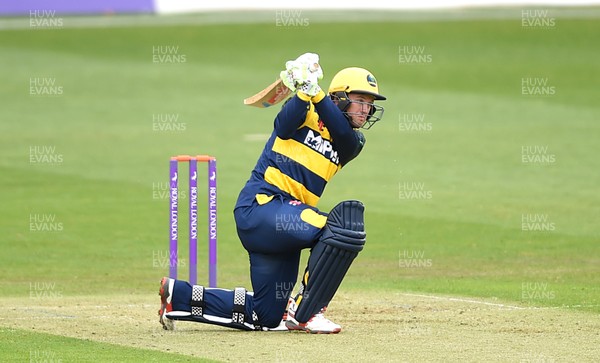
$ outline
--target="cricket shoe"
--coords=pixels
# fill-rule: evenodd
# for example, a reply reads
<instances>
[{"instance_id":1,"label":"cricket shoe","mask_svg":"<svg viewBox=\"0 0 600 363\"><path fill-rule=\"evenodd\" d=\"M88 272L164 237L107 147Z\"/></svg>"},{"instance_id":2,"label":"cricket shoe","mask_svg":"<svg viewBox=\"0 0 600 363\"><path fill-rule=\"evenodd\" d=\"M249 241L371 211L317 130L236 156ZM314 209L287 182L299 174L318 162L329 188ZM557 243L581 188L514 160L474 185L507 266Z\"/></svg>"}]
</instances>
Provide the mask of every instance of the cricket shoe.
<instances>
[{"instance_id":1,"label":"cricket shoe","mask_svg":"<svg viewBox=\"0 0 600 363\"><path fill-rule=\"evenodd\" d=\"M315 315L305 323L298 322L295 318L295 313L298 308L294 300L289 304L288 311L288 318L285 326L291 331L302 331L315 334L338 334L341 330L341 326L331 321L324 316L324 314L326 307L322 308L320 312Z\"/></svg>"},{"instance_id":2,"label":"cricket shoe","mask_svg":"<svg viewBox=\"0 0 600 363\"><path fill-rule=\"evenodd\" d=\"M158 312L160 322L164 330L174 330L174 321L166 316L166 314L172 311L172 299L174 284L175 280L164 276L161 280L159 294L161 298L161 306Z\"/></svg>"}]
</instances>

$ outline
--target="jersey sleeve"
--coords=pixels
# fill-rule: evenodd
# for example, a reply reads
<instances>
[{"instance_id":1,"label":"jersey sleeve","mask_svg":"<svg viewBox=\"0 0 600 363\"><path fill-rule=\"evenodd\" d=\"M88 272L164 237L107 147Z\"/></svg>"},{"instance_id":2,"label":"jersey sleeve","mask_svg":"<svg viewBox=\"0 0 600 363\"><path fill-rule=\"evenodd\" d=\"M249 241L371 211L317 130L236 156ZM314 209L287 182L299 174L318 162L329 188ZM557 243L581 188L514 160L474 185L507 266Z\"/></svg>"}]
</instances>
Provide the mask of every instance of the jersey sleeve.
<instances>
[{"instance_id":1,"label":"jersey sleeve","mask_svg":"<svg viewBox=\"0 0 600 363\"><path fill-rule=\"evenodd\" d=\"M335 143L342 166L346 164L357 156L361 151L366 140L363 134L359 131L352 128L344 115L329 97L325 97L319 102L314 104L316 110L320 117L332 136Z\"/></svg>"},{"instance_id":2,"label":"jersey sleeve","mask_svg":"<svg viewBox=\"0 0 600 363\"><path fill-rule=\"evenodd\" d=\"M343 162L341 158L340 161L344 166L347 163L358 156L362 150L366 142L366 139L361 131L357 130L352 130L355 132L358 143L356 147L353 152L349 155L348 159Z\"/></svg>"},{"instance_id":3,"label":"jersey sleeve","mask_svg":"<svg viewBox=\"0 0 600 363\"><path fill-rule=\"evenodd\" d=\"M275 132L278 137L285 140L291 138L304 121L310 106L310 103L302 100L296 95L286 102L276 117L274 123Z\"/></svg>"}]
</instances>

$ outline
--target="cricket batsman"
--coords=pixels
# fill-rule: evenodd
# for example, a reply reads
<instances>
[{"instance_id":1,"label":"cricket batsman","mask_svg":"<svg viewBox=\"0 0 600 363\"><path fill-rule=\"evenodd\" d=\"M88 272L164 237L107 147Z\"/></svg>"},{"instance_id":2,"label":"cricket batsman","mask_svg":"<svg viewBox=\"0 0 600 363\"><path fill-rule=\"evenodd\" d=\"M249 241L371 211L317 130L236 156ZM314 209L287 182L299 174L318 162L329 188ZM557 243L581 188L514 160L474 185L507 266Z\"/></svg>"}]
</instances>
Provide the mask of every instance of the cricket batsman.
<instances>
[{"instance_id":1,"label":"cricket batsman","mask_svg":"<svg viewBox=\"0 0 600 363\"><path fill-rule=\"evenodd\" d=\"M175 320L193 321L246 330L295 330L313 333L339 333L342 327L328 319L323 315L354 259L363 248L366 240L363 215L365 206L359 201L351 200L339 202L328 214L318 210L317 205L326 185L336 173L361 153L366 140L360 129L368 129L382 117L384 109L373 101L387 99L380 94L376 78L366 69L354 67L342 69L333 78L326 94L317 83L324 77L317 54L307 53L286 63L286 69L279 74L283 82L295 95L288 99L275 118L273 130L248 180L239 195L234 211L238 235L249 256L252 292L240 287L232 290L210 288L164 277L160 285L161 307L159 311L160 322L166 330L173 330ZM310 256L302 277L299 293L292 295L298 276L301 253L303 249L310 249Z\"/></svg>"}]
</instances>

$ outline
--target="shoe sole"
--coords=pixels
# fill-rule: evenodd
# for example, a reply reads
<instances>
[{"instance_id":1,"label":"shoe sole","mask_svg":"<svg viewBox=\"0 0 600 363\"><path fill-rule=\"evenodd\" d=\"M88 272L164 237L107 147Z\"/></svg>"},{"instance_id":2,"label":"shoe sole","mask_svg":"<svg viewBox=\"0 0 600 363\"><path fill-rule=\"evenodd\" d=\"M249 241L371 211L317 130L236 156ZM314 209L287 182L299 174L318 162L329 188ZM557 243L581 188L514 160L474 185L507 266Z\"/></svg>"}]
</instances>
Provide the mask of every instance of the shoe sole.
<instances>
[{"instance_id":1,"label":"shoe sole","mask_svg":"<svg viewBox=\"0 0 600 363\"><path fill-rule=\"evenodd\" d=\"M336 329L331 331L315 330L311 330L301 326L293 322L288 320L286 323L286 327L287 327L289 331L298 331L313 334L335 334L339 333L342 329Z\"/></svg>"},{"instance_id":2,"label":"shoe sole","mask_svg":"<svg viewBox=\"0 0 600 363\"><path fill-rule=\"evenodd\" d=\"M166 317L167 309L168 304L167 299L171 296L169 292L169 285L170 279L164 276L161 280L161 284L159 294L161 297L161 306L158 312L159 317L159 321L163 327L164 330L174 330L174 324L173 320Z\"/></svg>"}]
</instances>

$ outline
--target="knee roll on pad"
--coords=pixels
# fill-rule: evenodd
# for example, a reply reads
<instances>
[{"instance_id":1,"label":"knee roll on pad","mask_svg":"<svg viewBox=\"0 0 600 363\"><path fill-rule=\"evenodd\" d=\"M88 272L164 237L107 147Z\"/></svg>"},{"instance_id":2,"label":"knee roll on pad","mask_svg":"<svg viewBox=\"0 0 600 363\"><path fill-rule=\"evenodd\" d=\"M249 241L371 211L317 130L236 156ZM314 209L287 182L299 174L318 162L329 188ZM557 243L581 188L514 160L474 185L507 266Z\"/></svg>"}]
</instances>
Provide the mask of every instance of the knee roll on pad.
<instances>
[{"instance_id":1,"label":"knee roll on pad","mask_svg":"<svg viewBox=\"0 0 600 363\"><path fill-rule=\"evenodd\" d=\"M295 319L302 323L307 321L329 303L335 294L354 259L363 248L366 241L366 234L364 230L364 205L359 201L343 201L333 208L329 215L321 237L314 246L309 258L307 270L304 277L304 290L298 302L298 308L295 314Z\"/></svg>"},{"instance_id":2,"label":"knee roll on pad","mask_svg":"<svg viewBox=\"0 0 600 363\"><path fill-rule=\"evenodd\" d=\"M350 231L355 231L364 232L364 206L362 202L355 200L341 202L330 211L328 216L327 225L336 227Z\"/></svg>"}]
</instances>

